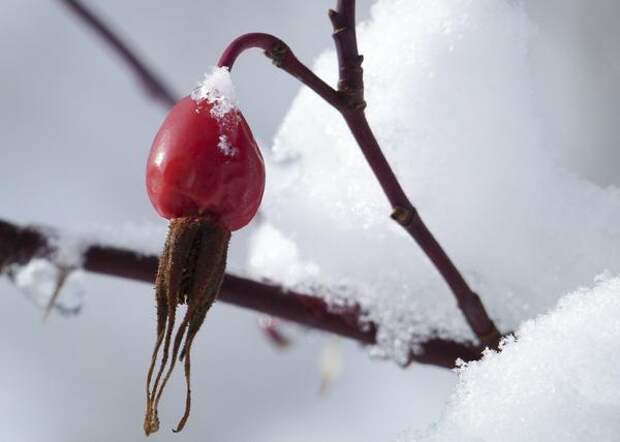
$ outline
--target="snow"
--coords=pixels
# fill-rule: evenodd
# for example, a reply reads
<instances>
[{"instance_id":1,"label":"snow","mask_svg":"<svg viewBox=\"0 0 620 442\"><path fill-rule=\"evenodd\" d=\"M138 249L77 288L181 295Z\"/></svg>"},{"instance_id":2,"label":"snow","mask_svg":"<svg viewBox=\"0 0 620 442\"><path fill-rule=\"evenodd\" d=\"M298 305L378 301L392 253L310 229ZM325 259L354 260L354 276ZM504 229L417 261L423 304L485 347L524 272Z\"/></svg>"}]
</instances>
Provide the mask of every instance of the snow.
<instances>
[{"instance_id":1,"label":"snow","mask_svg":"<svg viewBox=\"0 0 620 442\"><path fill-rule=\"evenodd\" d=\"M238 154L238 150L236 147L232 145L229 139L226 135L220 135L218 144L218 148L225 156L234 157Z\"/></svg>"},{"instance_id":2,"label":"snow","mask_svg":"<svg viewBox=\"0 0 620 442\"><path fill-rule=\"evenodd\" d=\"M488 307L490 314L504 331L515 330L522 321L549 310L563 294L585 284L605 269L620 274L620 191L615 187L602 187L561 166L564 144L541 118L541 99L535 92L545 71L530 55L540 44L540 33L518 2L451 0L424 1L380 0L374 5L371 21L358 26L359 46L366 55L364 66L368 118L388 159L423 218ZM272 151L265 154L269 177L261 211L266 221L255 233L247 272L256 277L266 276L291 288L309 290L332 301L356 301L368 312L367 319L377 322L379 346L372 353L404 362L409 348L433 336L462 340L474 339L444 282L410 238L389 218L391 209L340 116L304 87L294 101L277 134ZM332 84L336 84L337 66L333 50L319 57L313 71ZM556 115L566 115L558 100Z\"/></svg>"},{"instance_id":3,"label":"snow","mask_svg":"<svg viewBox=\"0 0 620 442\"><path fill-rule=\"evenodd\" d=\"M51 260L59 266L70 267L81 267L83 260L83 254L89 245L100 245L130 250L134 252L146 255L159 255L162 251L169 224L161 218L160 222L139 222L129 221L116 224L93 224L74 229L70 232L56 230L52 231L42 230L47 236L53 251Z\"/></svg>"},{"instance_id":4,"label":"snow","mask_svg":"<svg viewBox=\"0 0 620 442\"><path fill-rule=\"evenodd\" d=\"M221 120L231 111L238 108L235 90L228 68L224 67L213 67L209 73L205 74L204 78L191 93L192 100L199 102L206 99L208 103L213 105L211 112L212 116Z\"/></svg>"},{"instance_id":5,"label":"snow","mask_svg":"<svg viewBox=\"0 0 620 442\"><path fill-rule=\"evenodd\" d=\"M56 290L61 271L59 267L48 260L37 258L31 260L28 264L19 267L15 267L10 271L15 284L27 297L39 307L43 309L47 308L53 295ZM53 305L54 310L64 315L73 315L79 313L82 307L83 290L82 286L83 272L78 270L70 272L64 282L58 296Z\"/></svg>"},{"instance_id":6,"label":"snow","mask_svg":"<svg viewBox=\"0 0 620 442\"><path fill-rule=\"evenodd\" d=\"M458 369L459 381L443 417L438 424L424 435L410 435L405 441L431 442L468 441L581 441L617 441L620 430L618 415L620 406L620 278L601 278L593 289L581 289L563 298L553 312L527 322L521 327L514 338L506 340L501 352L487 351L481 361L469 363Z\"/></svg>"},{"instance_id":7,"label":"snow","mask_svg":"<svg viewBox=\"0 0 620 442\"><path fill-rule=\"evenodd\" d=\"M288 286L292 286L303 277L306 275L313 275L313 279L319 279L318 269L318 265L314 263L306 261L302 263L299 258L299 253L296 243L290 239L286 237L272 226L261 219L262 222L258 225L256 234L252 236L250 246L252 250L260 250L262 253L254 253L251 257L250 266L257 277L278 281Z\"/></svg>"},{"instance_id":8,"label":"snow","mask_svg":"<svg viewBox=\"0 0 620 442\"><path fill-rule=\"evenodd\" d=\"M47 233L48 243L52 250L51 260L59 267L68 268L78 268L82 266L84 253L89 244L81 236L66 232L56 231L48 231L43 228L43 233Z\"/></svg>"}]
</instances>

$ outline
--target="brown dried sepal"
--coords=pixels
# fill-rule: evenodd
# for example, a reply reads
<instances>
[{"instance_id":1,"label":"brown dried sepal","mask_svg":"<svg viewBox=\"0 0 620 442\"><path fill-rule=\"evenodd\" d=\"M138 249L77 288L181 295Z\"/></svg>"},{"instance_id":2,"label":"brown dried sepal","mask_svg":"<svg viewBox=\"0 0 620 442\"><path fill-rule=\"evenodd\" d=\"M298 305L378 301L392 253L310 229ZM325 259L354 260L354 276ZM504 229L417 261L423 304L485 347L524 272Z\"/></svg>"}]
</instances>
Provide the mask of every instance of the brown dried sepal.
<instances>
[{"instance_id":1,"label":"brown dried sepal","mask_svg":"<svg viewBox=\"0 0 620 442\"><path fill-rule=\"evenodd\" d=\"M209 218L197 217L185 217L172 220L162 255L160 259L156 283L157 325L157 339L147 376L146 389L147 402L144 429L147 436L159 430L158 406L163 391L175 366L177 358L184 361L185 376L187 389L185 412L174 431L177 432L182 430L189 416L191 405L190 371L191 367L191 348L193 341L205 318L206 314L219 292L224 275L230 232ZM172 336L175 325L177 305L187 304L187 311L172 340ZM163 346L161 362L152 388L151 384L162 342ZM165 377L163 373L167 364L168 368ZM169 357L171 344L173 356Z\"/></svg>"}]
</instances>

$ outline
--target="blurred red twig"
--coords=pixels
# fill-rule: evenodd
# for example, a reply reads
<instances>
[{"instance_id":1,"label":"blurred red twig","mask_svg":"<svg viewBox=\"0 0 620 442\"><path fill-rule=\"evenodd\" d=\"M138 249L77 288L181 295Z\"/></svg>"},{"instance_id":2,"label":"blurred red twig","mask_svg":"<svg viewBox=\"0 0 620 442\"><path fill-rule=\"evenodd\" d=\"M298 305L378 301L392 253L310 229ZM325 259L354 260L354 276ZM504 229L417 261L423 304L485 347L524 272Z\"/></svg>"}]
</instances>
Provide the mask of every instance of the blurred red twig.
<instances>
[{"instance_id":1,"label":"blurred red twig","mask_svg":"<svg viewBox=\"0 0 620 442\"><path fill-rule=\"evenodd\" d=\"M149 68L144 60L138 56L136 51L131 49L128 44L99 17L81 2L77 0L57 0L62 3L74 14L90 28L96 32L101 38L105 42L109 45L134 72L148 94L168 108L173 106L177 100L177 95L173 93L170 87Z\"/></svg>"}]
</instances>

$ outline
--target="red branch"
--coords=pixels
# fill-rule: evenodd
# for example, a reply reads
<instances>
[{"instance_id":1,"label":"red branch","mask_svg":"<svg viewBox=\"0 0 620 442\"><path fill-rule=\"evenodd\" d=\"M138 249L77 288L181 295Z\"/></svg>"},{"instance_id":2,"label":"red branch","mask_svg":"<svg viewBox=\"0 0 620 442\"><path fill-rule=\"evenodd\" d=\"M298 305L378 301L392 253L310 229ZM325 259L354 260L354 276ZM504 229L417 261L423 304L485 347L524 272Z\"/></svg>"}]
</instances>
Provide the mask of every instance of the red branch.
<instances>
[{"instance_id":1,"label":"red branch","mask_svg":"<svg viewBox=\"0 0 620 442\"><path fill-rule=\"evenodd\" d=\"M355 340L363 344L371 345L376 343L376 326L371 323L360 324L360 308L353 307L336 311L332 309L319 297L285 290L279 286L232 275L227 273L218 299L226 303L278 317L309 327L332 333ZM154 283L158 265L158 256L144 255L135 251L97 244L93 244L85 248L82 268L87 271L150 283ZM53 235L53 228L20 227L0 219L0 271L5 270L13 264L23 264L35 257L46 257L53 260L54 250L49 240ZM439 339L431 339L421 345L421 352L410 353L410 361L448 368L453 368L457 357L466 361L479 359L482 349L471 345Z\"/></svg>"}]
</instances>

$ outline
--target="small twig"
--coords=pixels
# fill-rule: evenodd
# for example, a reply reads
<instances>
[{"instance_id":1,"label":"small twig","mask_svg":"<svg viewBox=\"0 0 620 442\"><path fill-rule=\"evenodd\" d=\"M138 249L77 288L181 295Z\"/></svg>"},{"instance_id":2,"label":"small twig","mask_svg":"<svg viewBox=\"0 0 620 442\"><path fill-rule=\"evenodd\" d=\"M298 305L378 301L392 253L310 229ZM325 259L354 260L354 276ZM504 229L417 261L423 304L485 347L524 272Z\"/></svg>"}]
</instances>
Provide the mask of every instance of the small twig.
<instances>
[{"instance_id":1,"label":"small twig","mask_svg":"<svg viewBox=\"0 0 620 442\"><path fill-rule=\"evenodd\" d=\"M316 296L289 291L276 285L227 274L218 299L227 303L277 317L306 326L352 339L367 345L376 344L376 327L373 323L361 324L359 307L336 312L331 310L324 300ZM135 251L97 244L84 247L83 269L92 272L150 283L154 282L158 264L158 256L144 255ZM47 238L53 230L48 228L22 227L0 220L0 271L13 264L23 264L35 257L52 257L54 252ZM439 339L431 339L421 345L421 352L410 352L410 361L448 368L453 368L457 358L469 361L478 359L481 355L482 348L466 344Z\"/></svg>"},{"instance_id":2,"label":"small twig","mask_svg":"<svg viewBox=\"0 0 620 442\"><path fill-rule=\"evenodd\" d=\"M121 58L135 73L147 92L155 99L159 101L168 108L173 106L177 102L176 96L163 80L158 77L126 42L115 32L97 15L78 0L57 0L62 3L73 13L89 27L93 29Z\"/></svg>"}]
</instances>

